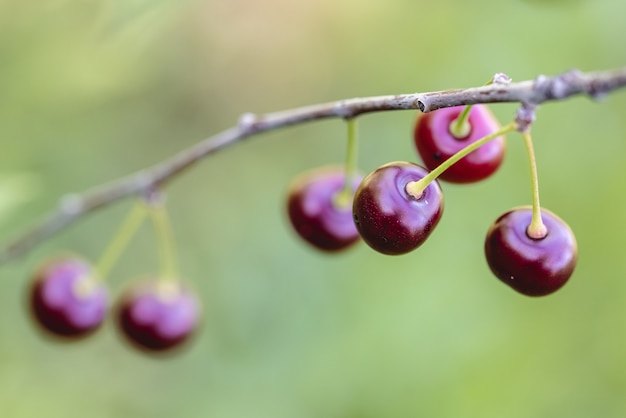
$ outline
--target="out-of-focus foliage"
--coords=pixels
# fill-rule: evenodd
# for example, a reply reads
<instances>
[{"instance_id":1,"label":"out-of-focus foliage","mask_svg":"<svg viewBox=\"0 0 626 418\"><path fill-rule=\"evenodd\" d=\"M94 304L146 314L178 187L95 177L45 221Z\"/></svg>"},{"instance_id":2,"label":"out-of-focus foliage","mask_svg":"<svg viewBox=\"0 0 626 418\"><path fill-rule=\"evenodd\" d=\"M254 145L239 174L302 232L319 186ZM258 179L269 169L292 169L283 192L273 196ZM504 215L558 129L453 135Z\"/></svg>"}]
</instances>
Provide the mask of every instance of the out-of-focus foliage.
<instances>
[{"instance_id":1,"label":"out-of-focus foliage","mask_svg":"<svg viewBox=\"0 0 626 418\"><path fill-rule=\"evenodd\" d=\"M70 345L44 339L30 323L22 302L30 274L45 257L66 249L96 259L129 205L128 201L91 215L21 259L0 268L0 417L192 417L231 418L582 417L616 418L626 416L626 268L622 260L625 217L626 94L618 91L599 104L580 98L541 107L534 129L544 205L569 222L579 240L580 262L571 282L555 295L537 300L517 295L490 275L481 251L486 227L502 212L531 200L526 160L518 135L509 135L508 156L500 173L485 183L465 187L445 185L446 211L437 230L420 250L402 257L384 257L362 245L342 255L327 257L305 247L287 227L282 199L290 179L302 170L343 160L346 128L341 121L322 122L265 134L213 156L172 183L167 190L184 274L205 302L203 330L188 350L167 359L146 358L123 344L110 324L87 341ZM591 70L622 66L626 60L624 17L626 3L607 0L559 2L547 8L535 1L275 0L184 1L112 0L0 1L0 204L11 202L12 210L0 213L0 233L7 239L52 208L62 194L84 190L154 163L234 123L242 112L263 112L349 97L434 90L483 84L495 72L505 72L517 81L576 68ZM416 160L410 138L415 112L392 112L359 119L361 169L366 172L390 160ZM115 296L127 282L154 274L158 265L152 232L143 228L109 280ZM516 106L505 104L491 107L503 123L512 119Z\"/></svg>"},{"instance_id":2,"label":"out-of-focus foliage","mask_svg":"<svg viewBox=\"0 0 626 418\"><path fill-rule=\"evenodd\" d=\"M11 221L10 218L19 207L26 204L34 199L34 196L38 193L41 182L37 175L30 173L5 173L0 176L0 223Z\"/></svg>"}]
</instances>

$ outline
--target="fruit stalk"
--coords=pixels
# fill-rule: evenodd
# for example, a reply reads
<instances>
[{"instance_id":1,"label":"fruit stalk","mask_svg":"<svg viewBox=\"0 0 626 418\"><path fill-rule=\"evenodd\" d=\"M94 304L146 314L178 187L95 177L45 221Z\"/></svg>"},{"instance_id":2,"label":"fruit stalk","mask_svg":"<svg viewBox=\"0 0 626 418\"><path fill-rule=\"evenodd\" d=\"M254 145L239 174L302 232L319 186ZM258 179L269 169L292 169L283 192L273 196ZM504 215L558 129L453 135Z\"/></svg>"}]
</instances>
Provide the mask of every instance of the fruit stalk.
<instances>
[{"instance_id":1,"label":"fruit stalk","mask_svg":"<svg viewBox=\"0 0 626 418\"><path fill-rule=\"evenodd\" d=\"M542 219L540 202L538 176L536 158L530 132L528 129L522 132L522 136L524 141L528 156L530 170L532 194L532 215L531 222L527 229L528 236L534 239L541 239L545 237L548 232L546 227Z\"/></svg>"},{"instance_id":2,"label":"fruit stalk","mask_svg":"<svg viewBox=\"0 0 626 418\"><path fill-rule=\"evenodd\" d=\"M471 127L468 121L470 112L473 105L467 105L459 115L450 125L449 129L451 134L456 138L463 138L467 136L471 131Z\"/></svg>"},{"instance_id":3,"label":"fruit stalk","mask_svg":"<svg viewBox=\"0 0 626 418\"><path fill-rule=\"evenodd\" d=\"M125 250L146 216L146 209L144 204L140 202L136 202L103 252L100 258L96 264L93 280L105 280L123 252Z\"/></svg>"},{"instance_id":4,"label":"fruit stalk","mask_svg":"<svg viewBox=\"0 0 626 418\"><path fill-rule=\"evenodd\" d=\"M428 185L455 163L473 151L490 141L500 136L504 135L517 129L517 125L515 122L511 122L497 131L482 138L470 144L453 155L433 170L427 175L418 181L410 182L406 185L406 191L414 197L419 198Z\"/></svg>"},{"instance_id":5,"label":"fruit stalk","mask_svg":"<svg viewBox=\"0 0 626 418\"><path fill-rule=\"evenodd\" d=\"M451 123L449 128L450 132L454 137L459 138L465 138L469 134L471 130L471 126L469 123L469 115L471 111L473 105L470 104L465 106L463 110L455 120ZM501 73L498 73L494 76L484 84L486 86L494 83L498 76L510 82L510 79L505 75Z\"/></svg>"},{"instance_id":6,"label":"fruit stalk","mask_svg":"<svg viewBox=\"0 0 626 418\"><path fill-rule=\"evenodd\" d=\"M357 167L357 160L358 150L357 135L356 118L350 118L346 120L347 128L347 146L345 166L345 182L342 190L335 196L335 204L341 208L350 206L353 194L353 182Z\"/></svg>"},{"instance_id":7,"label":"fruit stalk","mask_svg":"<svg viewBox=\"0 0 626 418\"><path fill-rule=\"evenodd\" d=\"M153 199L156 201L151 201L149 205L149 211L157 238L157 244L159 253L160 265L160 280L167 281L177 281L180 276L178 267L173 230L164 204L162 199Z\"/></svg>"}]
</instances>

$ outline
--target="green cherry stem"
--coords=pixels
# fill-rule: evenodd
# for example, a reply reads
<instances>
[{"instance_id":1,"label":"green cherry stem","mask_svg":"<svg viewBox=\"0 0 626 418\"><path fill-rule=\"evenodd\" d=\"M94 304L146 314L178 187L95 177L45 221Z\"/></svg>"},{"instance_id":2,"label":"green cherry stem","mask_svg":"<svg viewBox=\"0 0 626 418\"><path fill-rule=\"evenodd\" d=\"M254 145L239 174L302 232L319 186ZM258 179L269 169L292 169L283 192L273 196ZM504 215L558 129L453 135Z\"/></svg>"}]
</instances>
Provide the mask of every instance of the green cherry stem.
<instances>
[{"instance_id":1,"label":"green cherry stem","mask_svg":"<svg viewBox=\"0 0 626 418\"><path fill-rule=\"evenodd\" d=\"M470 144L453 155L420 180L407 183L405 187L406 192L415 198L419 198L428 185L454 164L467 155L488 142L502 135L504 135L517 129L517 124L512 122L502 127L497 131L485 136Z\"/></svg>"},{"instance_id":2,"label":"green cherry stem","mask_svg":"<svg viewBox=\"0 0 626 418\"><path fill-rule=\"evenodd\" d=\"M145 218L147 213L145 205L138 201L132 208L110 241L97 262L95 266L94 271L86 280L81 280L78 285L77 291L82 295L89 294L91 290L95 289L98 283L105 281L106 279L135 234Z\"/></svg>"},{"instance_id":3,"label":"green cherry stem","mask_svg":"<svg viewBox=\"0 0 626 418\"><path fill-rule=\"evenodd\" d=\"M357 132L356 122L354 118L350 118L346 120L347 128L347 148L345 164L345 181L343 189L335 196L335 204L341 208L347 207L351 205L353 193L353 178L356 173L358 149Z\"/></svg>"},{"instance_id":4,"label":"green cherry stem","mask_svg":"<svg viewBox=\"0 0 626 418\"><path fill-rule=\"evenodd\" d=\"M529 130L524 130L522 134L527 152L530 166L532 195L532 215L531 222L527 229L528 236L533 239L541 239L545 237L548 232L546 227L542 220L539 193L539 189L537 167L535 154L531 135Z\"/></svg>"},{"instance_id":5,"label":"green cherry stem","mask_svg":"<svg viewBox=\"0 0 626 418\"><path fill-rule=\"evenodd\" d=\"M135 234L146 216L146 210L145 205L141 202L137 202L130 211L109 243L96 265L96 274L99 279L104 280L108 275Z\"/></svg>"},{"instance_id":6,"label":"green cherry stem","mask_svg":"<svg viewBox=\"0 0 626 418\"><path fill-rule=\"evenodd\" d=\"M450 123L449 127L449 131L455 138L460 139L464 138L469 134L471 130L471 126L469 122L469 115L473 105L466 105L461 113ZM493 77L483 85L487 86L494 83L494 77Z\"/></svg>"},{"instance_id":7,"label":"green cherry stem","mask_svg":"<svg viewBox=\"0 0 626 418\"><path fill-rule=\"evenodd\" d=\"M157 238L157 244L160 257L160 278L164 281L177 281L179 277L176 251L173 230L164 203L161 201L149 203L149 211L153 224Z\"/></svg>"},{"instance_id":8,"label":"green cherry stem","mask_svg":"<svg viewBox=\"0 0 626 418\"><path fill-rule=\"evenodd\" d=\"M466 105L460 115L450 123L449 128L450 133L457 139L461 139L466 137L471 132L471 126L469 122L469 116L471 109L473 105Z\"/></svg>"}]
</instances>

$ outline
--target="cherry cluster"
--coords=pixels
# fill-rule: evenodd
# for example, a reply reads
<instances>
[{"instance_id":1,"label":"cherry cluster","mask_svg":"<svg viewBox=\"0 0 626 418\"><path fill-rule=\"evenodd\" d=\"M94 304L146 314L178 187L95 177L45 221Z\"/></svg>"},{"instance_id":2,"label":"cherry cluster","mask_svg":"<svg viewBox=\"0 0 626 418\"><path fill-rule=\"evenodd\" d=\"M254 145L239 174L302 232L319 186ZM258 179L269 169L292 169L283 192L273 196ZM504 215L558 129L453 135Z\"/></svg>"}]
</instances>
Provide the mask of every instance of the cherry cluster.
<instances>
[{"instance_id":1,"label":"cherry cluster","mask_svg":"<svg viewBox=\"0 0 626 418\"><path fill-rule=\"evenodd\" d=\"M485 105L445 108L423 114L418 118L413 131L414 146L424 165L403 161L389 162L364 176L356 170L356 131L354 118L348 120L348 151L345 165L324 167L304 173L292 182L287 195L287 210L290 221L297 234L314 247L325 252L337 252L352 246L361 239L374 250L387 255L402 255L415 250L425 242L440 221L445 207L440 181L464 184L481 181L493 175L502 164L506 148L505 133L520 131L525 142L531 169L532 205L514 208L500 216L488 229L484 244L486 261L493 274L516 291L529 296L547 295L561 288L572 275L577 259L577 245L573 232L565 222L553 213L540 207L537 173L529 126L516 121L502 127ZM34 319L45 332L65 340L76 340L90 335L102 325L110 310L120 334L136 348L152 353L170 352L190 339L199 327L200 305L194 293L179 280L171 230L160 193L152 190L131 212L97 263L93 265L81 257L67 255L47 261L34 275L29 294L29 305ZM120 295L116 303L111 308L105 279L146 215L152 218L160 254L161 272L152 279L129 286Z\"/></svg>"},{"instance_id":2,"label":"cherry cluster","mask_svg":"<svg viewBox=\"0 0 626 418\"><path fill-rule=\"evenodd\" d=\"M506 146L504 133L520 130L527 145L533 188L533 205L512 209L498 218L488 229L484 245L484 252L488 266L496 277L520 293L530 296L547 295L561 288L571 276L577 260L577 244L572 231L566 223L555 214L540 207L535 162L529 128L521 129L516 121L502 128L485 104L441 109L418 116L413 133L414 145L424 165L401 161L385 164L363 177L350 166L320 169L305 173L295 180L289 189L287 200L288 215L293 228L306 241L322 251L333 252L348 248L361 239L377 252L390 255L406 254L422 245L437 225L443 213L444 201L439 180L456 183L471 183L483 180L493 175L502 164Z\"/></svg>"},{"instance_id":3,"label":"cherry cluster","mask_svg":"<svg viewBox=\"0 0 626 418\"><path fill-rule=\"evenodd\" d=\"M121 336L134 347L148 353L159 353L170 352L179 347L195 333L199 323L200 305L194 293L177 278L170 267L172 259L167 235L159 234L162 249L167 262L160 277L134 283L121 292L116 303L111 308L108 288L104 280L110 268L134 233L145 213L145 207L139 204L130 214L103 254L96 266L76 255L63 255L46 261L34 275L28 294L29 308L35 321L46 334L67 341L75 341L93 334L104 322L111 310L115 326ZM157 232L168 226L161 222L156 224ZM155 212L157 220L160 212Z\"/></svg>"}]
</instances>

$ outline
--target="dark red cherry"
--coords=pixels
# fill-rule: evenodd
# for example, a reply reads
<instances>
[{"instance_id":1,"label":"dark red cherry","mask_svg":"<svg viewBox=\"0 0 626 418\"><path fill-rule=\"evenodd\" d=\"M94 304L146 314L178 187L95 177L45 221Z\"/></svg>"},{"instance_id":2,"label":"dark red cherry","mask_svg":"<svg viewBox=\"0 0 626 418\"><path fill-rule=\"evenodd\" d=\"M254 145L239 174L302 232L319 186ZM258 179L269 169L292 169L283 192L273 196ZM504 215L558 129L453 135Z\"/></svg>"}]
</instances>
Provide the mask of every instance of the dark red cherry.
<instances>
[{"instance_id":1,"label":"dark red cherry","mask_svg":"<svg viewBox=\"0 0 626 418\"><path fill-rule=\"evenodd\" d=\"M575 267L577 259L577 245L575 237L569 226L555 214L547 210L542 209L542 219L547 229L547 234L544 238L536 239L529 237L527 230L532 218L532 210L529 206L514 209L500 216L489 229L485 241L485 254L488 265L496 277L520 293L530 296L540 296L552 293L560 288L568 281Z\"/></svg>"},{"instance_id":2,"label":"dark red cherry","mask_svg":"<svg viewBox=\"0 0 626 418\"><path fill-rule=\"evenodd\" d=\"M346 179L344 167L326 167L304 173L295 179L289 188L287 199L287 210L290 222L299 236L316 248L321 250L330 252L342 250L354 244L360 239L352 218L352 195L341 198L341 193L344 188ZM352 194L356 189L364 176L359 174L352 177Z\"/></svg>"},{"instance_id":3,"label":"dark red cherry","mask_svg":"<svg viewBox=\"0 0 626 418\"><path fill-rule=\"evenodd\" d=\"M478 104L473 106L468 117L469 131L465 136L458 138L451 133L450 126L463 110L464 106L439 109L419 116L414 131L414 142L418 152L428 170L434 169L450 157L468 145L483 137L496 131L501 127L487 106ZM483 145L466 156L445 171L439 178L446 181L457 183L466 183L480 181L492 175L500 166L503 160L505 152L505 138L500 136Z\"/></svg>"},{"instance_id":4,"label":"dark red cherry","mask_svg":"<svg viewBox=\"0 0 626 418\"><path fill-rule=\"evenodd\" d=\"M108 293L103 283L96 281L92 274L92 269L89 263L79 258L69 256L52 260L44 264L36 273L29 294L29 303L34 320L48 333L55 336L69 338L77 338L87 336L100 326L104 319L108 308Z\"/></svg>"},{"instance_id":5,"label":"dark red cherry","mask_svg":"<svg viewBox=\"0 0 626 418\"><path fill-rule=\"evenodd\" d=\"M436 180L429 184L419 197L415 197L406 190L407 184L420 180L428 174L428 170L415 164L407 162L393 162L380 167L365 177L355 194L353 206L354 221L361 236L370 247L382 253L392 255L400 255L416 249L425 241L439 221L443 211L443 193Z\"/></svg>"},{"instance_id":6,"label":"dark red cherry","mask_svg":"<svg viewBox=\"0 0 626 418\"><path fill-rule=\"evenodd\" d=\"M116 310L116 318L119 329L125 338L136 347L147 352L165 352L180 346L192 336L199 326L200 314L200 305L195 295L187 288L175 281L157 280L135 284L128 288L121 297Z\"/></svg>"}]
</instances>

